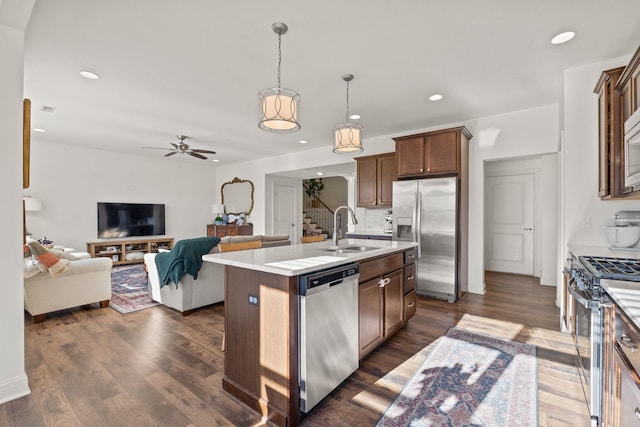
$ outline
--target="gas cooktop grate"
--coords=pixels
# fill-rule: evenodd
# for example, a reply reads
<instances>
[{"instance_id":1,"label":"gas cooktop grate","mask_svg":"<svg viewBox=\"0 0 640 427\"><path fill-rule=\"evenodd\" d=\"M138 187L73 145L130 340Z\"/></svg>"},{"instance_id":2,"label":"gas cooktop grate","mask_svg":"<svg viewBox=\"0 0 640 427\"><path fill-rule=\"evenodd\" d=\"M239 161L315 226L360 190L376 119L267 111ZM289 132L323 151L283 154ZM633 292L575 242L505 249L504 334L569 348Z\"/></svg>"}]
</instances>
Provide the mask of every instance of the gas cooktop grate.
<instances>
[{"instance_id":1,"label":"gas cooktop grate","mask_svg":"<svg viewBox=\"0 0 640 427\"><path fill-rule=\"evenodd\" d=\"M605 257L585 256L579 258L583 263L593 274L605 279L614 279L632 281L640 281L640 260L627 258L613 258Z\"/></svg>"}]
</instances>

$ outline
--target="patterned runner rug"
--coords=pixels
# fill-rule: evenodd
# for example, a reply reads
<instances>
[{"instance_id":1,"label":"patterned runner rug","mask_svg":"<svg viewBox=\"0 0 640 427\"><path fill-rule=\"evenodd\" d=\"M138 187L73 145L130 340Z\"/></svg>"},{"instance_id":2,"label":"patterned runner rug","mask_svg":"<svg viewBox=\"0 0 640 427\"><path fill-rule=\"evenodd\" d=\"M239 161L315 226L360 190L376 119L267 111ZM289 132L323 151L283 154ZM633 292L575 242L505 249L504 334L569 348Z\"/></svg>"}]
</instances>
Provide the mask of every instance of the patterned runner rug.
<instances>
[{"instance_id":1,"label":"patterned runner rug","mask_svg":"<svg viewBox=\"0 0 640 427\"><path fill-rule=\"evenodd\" d=\"M521 426L538 426L536 349L534 345L516 342L478 334L451 327L437 344L423 364L405 386L403 390L378 421L377 426Z\"/></svg>"},{"instance_id":2,"label":"patterned runner rug","mask_svg":"<svg viewBox=\"0 0 640 427\"><path fill-rule=\"evenodd\" d=\"M120 313L125 314L137 311L155 306L160 304L151 299L148 293L147 274L145 270L144 264L133 264L135 265L118 266L114 266L111 273L112 291L111 300L109 306Z\"/></svg>"}]
</instances>

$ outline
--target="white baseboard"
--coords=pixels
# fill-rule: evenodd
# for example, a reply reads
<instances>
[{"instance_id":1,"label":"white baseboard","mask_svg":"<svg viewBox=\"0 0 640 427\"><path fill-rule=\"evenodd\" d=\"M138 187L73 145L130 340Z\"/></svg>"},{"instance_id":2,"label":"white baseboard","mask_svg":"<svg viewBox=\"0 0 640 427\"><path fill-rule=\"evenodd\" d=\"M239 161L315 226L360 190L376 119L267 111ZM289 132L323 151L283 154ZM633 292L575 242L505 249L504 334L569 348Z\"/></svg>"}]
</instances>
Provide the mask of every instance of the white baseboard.
<instances>
[{"instance_id":1,"label":"white baseboard","mask_svg":"<svg viewBox=\"0 0 640 427\"><path fill-rule=\"evenodd\" d=\"M22 375L22 376L5 381L0 384L0 404L25 396L31 393L28 383L28 379L26 374Z\"/></svg>"}]
</instances>

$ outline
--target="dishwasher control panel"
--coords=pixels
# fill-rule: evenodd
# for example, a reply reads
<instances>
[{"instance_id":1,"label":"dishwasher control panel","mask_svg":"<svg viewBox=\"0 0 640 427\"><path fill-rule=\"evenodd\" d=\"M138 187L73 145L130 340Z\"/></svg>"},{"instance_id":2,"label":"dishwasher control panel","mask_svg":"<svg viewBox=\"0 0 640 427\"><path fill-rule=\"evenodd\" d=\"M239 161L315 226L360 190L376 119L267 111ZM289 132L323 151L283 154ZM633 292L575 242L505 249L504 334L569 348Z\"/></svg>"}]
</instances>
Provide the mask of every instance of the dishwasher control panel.
<instances>
[{"instance_id":1,"label":"dishwasher control panel","mask_svg":"<svg viewBox=\"0 0 640 427\"><path fill-rule=\"evenodd\" d=\"M311 273L299 276L299 295L306 295L307 291L324 285L333 286L343 282L343 280L349 277L359 274L358 264L354 263L345 265Z\"/></svg>"}]
</instances>

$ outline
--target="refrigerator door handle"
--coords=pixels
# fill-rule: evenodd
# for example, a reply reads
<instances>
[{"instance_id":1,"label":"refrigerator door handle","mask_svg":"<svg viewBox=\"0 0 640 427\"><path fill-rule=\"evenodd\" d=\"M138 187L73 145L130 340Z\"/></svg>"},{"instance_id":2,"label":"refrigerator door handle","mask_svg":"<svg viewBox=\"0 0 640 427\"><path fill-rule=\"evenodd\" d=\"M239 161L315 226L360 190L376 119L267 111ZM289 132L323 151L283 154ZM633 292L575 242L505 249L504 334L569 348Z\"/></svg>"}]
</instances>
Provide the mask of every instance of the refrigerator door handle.
<instances>
[{"instance_id":1,"label":"refrigerator door handle","mask_svg":"<svg viewBox=\"0 0 640 427\"><path fill-rule=\"evenodd\" d=\"M420 229L421 223L422 199L422 192L416 192L416 200L414 216L415 220L414 228L416 237L415 239L418 243L418 249L417 254L418 258L421 258L421 233Z\"/></svg>"}]
</instances>

